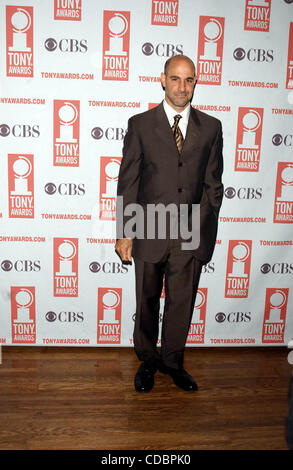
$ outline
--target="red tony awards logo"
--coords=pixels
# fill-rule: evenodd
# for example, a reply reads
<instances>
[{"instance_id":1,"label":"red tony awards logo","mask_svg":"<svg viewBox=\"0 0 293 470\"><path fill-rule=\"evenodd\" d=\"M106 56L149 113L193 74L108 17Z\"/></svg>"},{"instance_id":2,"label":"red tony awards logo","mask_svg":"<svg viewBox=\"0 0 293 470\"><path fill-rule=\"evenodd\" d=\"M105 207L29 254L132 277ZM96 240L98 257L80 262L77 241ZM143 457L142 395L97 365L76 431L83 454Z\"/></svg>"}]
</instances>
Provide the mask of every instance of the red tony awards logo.
<instances>
[{"instance_id":1,"label":"red tony awards logo","mask_svg":"<svg viewBox=\"0 0 293 470\"><path fill-rule=\"evenodd\" d=\"M198 288L197 292L193 314L189 331L187 339L187 343L204 343L205 327L206 315L207 293L207 288Z\"/></svg>"},{"instance_id":2,"label":"red tony awards logo","mask_svg":"<svg viewBox=\"0 0 293 470\"><path fill-rule=\"evenodd\" d=\"M34 174L33 155L22 155L8 154L8 180L9 202L9 218L34 218Z\"/></svg>"},{"instance_id":3,"label":"red tony awards logo","mask_svg":"<svg viewBox=\"0 0 293 470\"><path fill-rule=\"evenodd\" d=\"M230 240L229 244L227 262L227 266L225 290L225 298L239 298L248 297L249 284L251 259L252 241L250 240Z\"/></svg>"},{"instance_id":4,"label":"red tony awards logo","mask_svg":"<svg viewBox=\"0 0 293 470\"><path fill-rule=\"evenodd\" d=\"M6 54L7 76L26 77L33 77L33 7L26 6L22 7L18 6L6 6Z\"/></svg>"},{"instance_id":5,"label":"red tony awards logo","mask_svg":"<svg viewBox=\"0 0 293 470\"><path fill-rule=\"evenodd\" d=\"M293 164L286 162L278 162L277 176L276 181L275 201L274 208L274 223L293 223Z\"/></svg>"},{"instance_id":6,"label":"red tony awards logo","mask_svg":"<svg viewBox=\"0 0 293 470\"><path fill-rule=\"evenodd\" d=\"M238 116L237 139L236 144L235 167L235 171L259 171L261 144L263 117L263 108L252 108L240 107L239 110Z\"/></svg>"},{"instance_id":7,"label":"red tony awards logo","mask_svg":"<svg viewBox=\"0 0 293 470\"><path fill-rule=\"evenodd\" d=\"M36 323L35 300L35 287L27 287L11 286L11 314L12 336L12 343L36 343Z\"/></svg>"},{"instance_id":8,"label":"red tony awards logo","mask_svg":"<svg viewBox=\"0 0 293 470\"><path fill-rule=\"evenodd\" d=\"M122 288L102 288L98 288L98 313L97 317L98 321L97 328L97 343L102 344L119 344L121 341L121 317L122 295Z\"/></svg>"},{"instance_id":9,"label":"red tony awards logo","mask_svg":"<svg viewBox=\"0 0 293 470\"><path fill-rule=\"evenodd\" d=\"M112 11L104 11L104 24L103 47L103 63L102 80L122 80L127 81L129 76L129 50L130 28L130 12L122 11L118 12Z\"/></svg>"},{"instance_id":10,"label":"red tony awards logo","mask_svg":"<svg viewBox=\"0 0 293 470\"><path fill-rule=\"evenodd\" d=\"M293 89L293 22L290 23L289 36L288 55L287 68L286 87L288 89Z\"/></svg>"},{"instance_id":11,"label":"red tony awards logo","mask_svg":"<svg viewBox=\"0 0 293 470\"><path fill-rule=\"evenodd\" d=\"M178 22L178 14L179 0L152 0L152 18L151 25L160 25L177 26Z\"/></svg>"},{"instance_id":12,"label":"red tony awards logo","mask_svg":"<svg viewBox=\"0 0 293 470\"><path fill-rule=\"evenodd\" d=\"M269 32L270 23L271 0L246 0L244 30L259 31L264 31Z\"/></svg>"},{"instance_id":13,"label":"red tony awards logo","mask_svg":"<svg viewBox=\"0 0 293 470\"><path fill-rule=\"evenodd\" d=\"M287 305L289 289L287 288L266 288L265 310L262 334L262 343L284 343L284 334L286 318Z\"/></svg>"},{"instance_id":14,"label":"red tony awards logo","mask_svg":"<svg viewBox=\"0 0 293 470\"><path fill-rule=\"evenodd\" d=\"M68 239L64 238L54 238L54 259L53 263L54 275L54 296L59 297L78 297L78 238L72 238Z\"/></svg>"},{"instance_id":15,"label":"red tony awards logo","mask_svg":"<svg viewBox=\"0 0 293 470\"><path fill-rule=\"evenodd\" d=\"M54 166L68 166L75 167L79 166L80 130L80 101L72 101L54 100L54 133L53 137L54 159Z\"/></svg>"},{"instance_id":16,"label":"red tony awards logo","mask_svg":"<svg viewBox=\"0 0 293 470\"><path fill-rule=\"evenodd\" d=\"M54 0L54 19L57 20L64 20L81 21L81 6L82 0Z\"/></svg>"},{"instance_id":17,"label":"red tony awards logo","mask_svg":"<svg viewBox=\"0 0 293 470\"><path fill-rule=\"evenodd\" d=\"M200 16L199 25L198 53L197 62L198 77L197 84L221 85L223 49L224 27L225 18L205 16Z\"/></svg>"},{"instance_id":18,"label":"red tony awards logo","mask_svg":"<svg viewBox=\"0 0 293 470\"><path fill-rule=\"evenodd\" d=\"M100 157L100 192L99 203L100 207L99 216L100 220L116 220L116 204L117 188L118 178L122 157Z\"/></svg>"}]
</instances>

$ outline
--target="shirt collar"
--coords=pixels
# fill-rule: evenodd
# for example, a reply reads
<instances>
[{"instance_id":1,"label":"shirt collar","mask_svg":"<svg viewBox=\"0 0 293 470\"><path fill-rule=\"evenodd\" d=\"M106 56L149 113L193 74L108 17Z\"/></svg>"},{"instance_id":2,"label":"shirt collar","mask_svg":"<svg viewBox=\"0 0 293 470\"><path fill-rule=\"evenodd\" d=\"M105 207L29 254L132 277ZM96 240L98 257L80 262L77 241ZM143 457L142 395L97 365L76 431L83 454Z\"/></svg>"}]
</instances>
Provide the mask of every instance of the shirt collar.
<instances>
[{"instance_id":1,"label":"shirt collar","mask_svg":"<svg viewBox=\"0 0 293 470\"><path fill-rule=\"evenodd\" d=\"M191 105L190 106L190 102L188 105L182 112L178 112L168 104L166 100L164 99L163 103L164 109L170 122L170 123L174 121L174 116L178 114L180 114L182 117L181 121L187 122L189 118Z\"/></svg>"}]
</instances>

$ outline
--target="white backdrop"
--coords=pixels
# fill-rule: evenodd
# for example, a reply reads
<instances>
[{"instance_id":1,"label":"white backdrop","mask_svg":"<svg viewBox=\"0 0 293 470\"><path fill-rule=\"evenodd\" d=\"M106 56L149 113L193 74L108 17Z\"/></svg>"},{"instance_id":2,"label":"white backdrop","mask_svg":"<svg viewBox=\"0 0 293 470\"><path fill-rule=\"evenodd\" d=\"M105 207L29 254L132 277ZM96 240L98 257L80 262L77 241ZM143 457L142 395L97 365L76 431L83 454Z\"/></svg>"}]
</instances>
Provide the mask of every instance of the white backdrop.
<instances>
[{"instance_id":1,"label":"white backdrop","mask_svg":"<svg viewBox=\"0 0 293 470\"><path fill-rule=\"evenodd\" d=\"M133 266L123 266L114 251L115 201L117 178L128 118L158 104L164 98L159 78L166 59L174 54L185 54L193 59L197 67L198 82L192 105L222 120L224 139L224 176L225 194L220 215L217 245L212 259L203 269L188 341L189 346L250 346L286 344L293 336L292 252L293 192L292 136L293 72L293 5L291 0L101 0L97 2L86 0L0 0L0 76L1 80L0 97L0 344L91 346L131 346L135 305Z\"/></svg>"}]
</instances>

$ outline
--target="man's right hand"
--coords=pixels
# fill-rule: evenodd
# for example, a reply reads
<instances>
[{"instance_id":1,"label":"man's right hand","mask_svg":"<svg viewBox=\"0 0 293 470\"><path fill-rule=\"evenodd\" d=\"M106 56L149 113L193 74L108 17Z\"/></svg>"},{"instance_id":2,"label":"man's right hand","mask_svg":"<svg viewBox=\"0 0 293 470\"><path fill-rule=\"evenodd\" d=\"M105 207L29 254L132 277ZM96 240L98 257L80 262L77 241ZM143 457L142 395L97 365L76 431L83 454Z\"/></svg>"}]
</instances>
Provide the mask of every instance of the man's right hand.
<instances>
[{"instance_id":1,"label":"man's right hand","mask_svg":"<svg viewBox=\"0 0 293 470\"><path fill-rule=\"evenodd\" d=\"M133 245L132 239L128 238L122 238L117 240L115 245L115 249L118 254L123 262L131 262L132 260L132 243Z\"/></svg>"}]
</instances>

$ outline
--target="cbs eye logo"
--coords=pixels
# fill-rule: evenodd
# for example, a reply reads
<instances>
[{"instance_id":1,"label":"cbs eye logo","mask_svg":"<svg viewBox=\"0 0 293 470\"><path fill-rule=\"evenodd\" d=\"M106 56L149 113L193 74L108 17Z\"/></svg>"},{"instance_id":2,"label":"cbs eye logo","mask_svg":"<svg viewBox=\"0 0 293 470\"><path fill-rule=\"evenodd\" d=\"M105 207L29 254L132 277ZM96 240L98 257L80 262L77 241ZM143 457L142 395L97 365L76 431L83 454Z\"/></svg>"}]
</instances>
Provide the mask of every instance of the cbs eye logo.
<instances>
[{"instance_id":1,"label":"cbs eye logo","mask_svg":"<svg viewBox=\"0 0 293 470\"><path fill-rule=\"evenodd\" d=\"M10 134L10 130L9 126L5 124L1 124L0 127L0 136L5 137L6 137Z\"/></svg>"},{"instance_id":2,"label":"cbs eye logo","mask_svg":"<svg viewBox=\"0 0 293 470\"><path fill-rule=\"evenodd\" d=\"M154 46L150 43L144 43L142 47L142 51L145 55L150 56L152 53L153 55L154 50Z\"/></svg>"},{"instance_id":3,"label":"cbs eye logo","mask_svg":"<svg viewBox=\"0 0 293 470\"><path fill-rule=\"evenodd\" d=\"M268 273L271 271L271 267L270 264L266 263L261 266L261 271L263 274L267 274Z\"/></svg>"},{"instance_id":4,"label":"cbs eye logo","mask_svg":"<svg viewBox=\"0 0 293 470\"><path fill-rule=\"evenodd\" d=\"M227 187L229 188L226 188L224 193L226 198L230 199L234 198L236 194L236 190L232 187Z\"/></svg>"},{"instance_id":5,"label":"cbs eye logo","mask_svg":"<svg viewBox=\"0 0 293 470\"><path fill-rule=\"evenodd\" d=\"M293 146L293 135L291 134L284 135L284 136L280 134L275 134L272 138L272 142L274 146L279 146L282 144L287 147L292 146Z\"/></svg>"},{"instance_id":6,"label":"cbs eye logo","mask_svg":"<svg viewBox=\"0 0 293 470\"><path fill-rule=\"evenodd\" d=\"M90 271L94 273L96 273L100 271L101 267L99 263L97 262L92 262L89 266Z\"/></svg>"},{"instance_id":7,"label":"cbs eye logo","mask_svg":"<svg viewBox=\"0 0 293 470\"><path fill-rule=\"evenodd\" d=\"M272 139L272 141L273 145L277 146L281 145L282 141L283 143L283 138L281 134L275 134Z\"/></svg>"},{"instance_id":8,"label":"cbs eye logo","mask_svg":"<svg viewBox=\"0 0 293 470\"><path fill-rule=\"evenodd\" d=\"M57 318L57 316L55 312L51 311L49 311L45 316L46 320L50 322L54 322Z\"/></svg>"},{"instance_id":9,"label":"cbs eye logo","mask_svg":"<svg viewBox=\"0 0 293 470\"><path fill-rule=\"evenodd\" d=\"M53 38L48 38L45 42L45 47L48 51L52 52L50 51L55 51L57 47L57 43L55 39Z\"/></svg>"},{"instance_id":10,"label":"cbs eye logo","mask_svg":"<svg viewBox=\"0 0 293 470\"><path fill-rule=\"evenodd\" d=\"M45 186L45 192L50 195L56 194L55 193L57 189L55 184L53 183L47 183Z\"/></svg>"},{"instance_id":11,"label":"cbs eye logo","mask_svg":"<svg viewBox=\"0 0 293 470\"><path fill-rule=\"evenodd\" d=\"M226 316L225 313L221 312L218 312L215 317L216 321L219 323L221 323L225 321L226 320Z\"/></svg>"},{"instance_id":12,"label":"cbs eye logo","mask_svg":"<svg viewBox=\"0 0 293 470\"><path fill-rule=\"evenodd\" d=\"M13 266L12 262L9 260L4 260L3 262L2 260L1 266L2 270L8 272L6 271L11 271L11 270Z\"/></svg>"},{"instance_id":13,"label":"cbs eye logo","mask_svg":"<svg viewBox=\"0 0 293 470\"><path fill-rule=\"evenodd\" d=\"M233 55L235 59L239 61L244 59L246 55L246 53L244 49L242 48L238 48L234 50Z\"/></svg>"},{"instance_id":14,"label":"cbs eye logo","mask_svg":"<svg viewBox=\"0 0 293 470\"><path fill-rule=\"evenodd\" d=\"M99 127L96 127L92 129L91 134L94 139L98 140L102 138L104 134L103 130Z\"/></svg>"}]
</instances>

